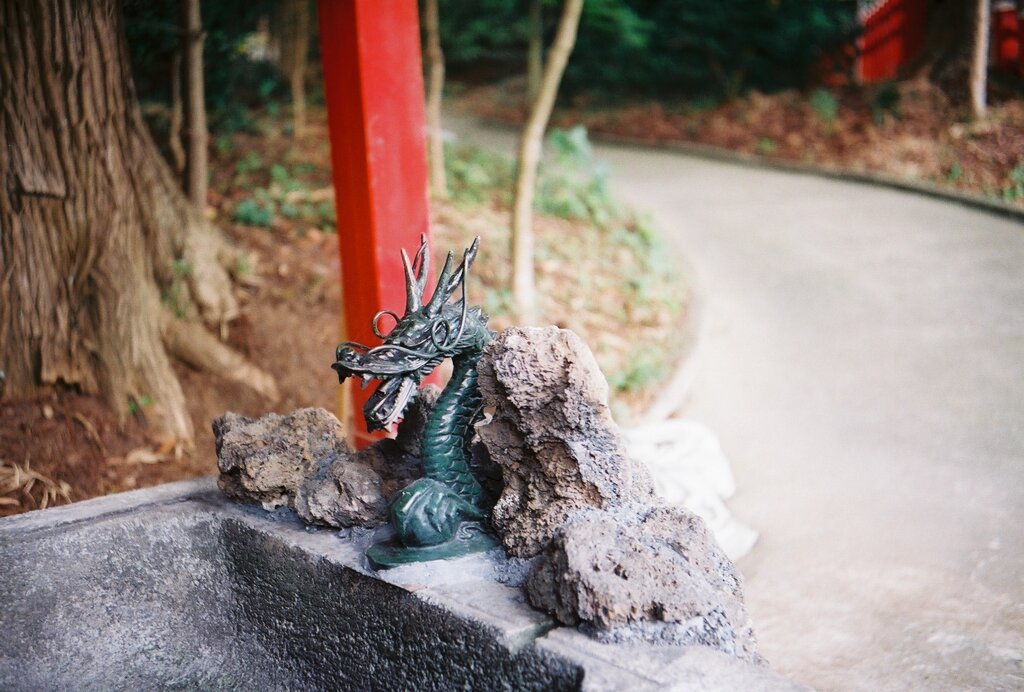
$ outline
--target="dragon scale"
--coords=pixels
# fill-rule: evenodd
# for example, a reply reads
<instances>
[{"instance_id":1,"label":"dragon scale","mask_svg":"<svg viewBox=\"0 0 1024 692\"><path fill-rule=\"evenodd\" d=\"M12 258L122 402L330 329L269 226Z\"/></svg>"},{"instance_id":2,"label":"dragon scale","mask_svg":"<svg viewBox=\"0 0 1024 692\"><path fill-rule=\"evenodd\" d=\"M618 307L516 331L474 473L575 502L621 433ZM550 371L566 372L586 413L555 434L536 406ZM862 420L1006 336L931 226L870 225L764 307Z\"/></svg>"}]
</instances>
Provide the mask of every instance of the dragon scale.
<instances>
[{"instance_id":1,"label":"dragon scale","mask_svg":"<svg viewBox=\"0 0 1024 692\"><path fill-rule=\"evenodd\" d=\"M468 462L467 442L471 431L471 427L480 414L482 399L477 383L476 363L479 359L479 353L455 359L452 377L440 396L425 424L422 451L422 462L425 477L439 481L456 492L465 499L474 502L483 494L482 485L473 474Z\"/></svg>"}]
</instances>

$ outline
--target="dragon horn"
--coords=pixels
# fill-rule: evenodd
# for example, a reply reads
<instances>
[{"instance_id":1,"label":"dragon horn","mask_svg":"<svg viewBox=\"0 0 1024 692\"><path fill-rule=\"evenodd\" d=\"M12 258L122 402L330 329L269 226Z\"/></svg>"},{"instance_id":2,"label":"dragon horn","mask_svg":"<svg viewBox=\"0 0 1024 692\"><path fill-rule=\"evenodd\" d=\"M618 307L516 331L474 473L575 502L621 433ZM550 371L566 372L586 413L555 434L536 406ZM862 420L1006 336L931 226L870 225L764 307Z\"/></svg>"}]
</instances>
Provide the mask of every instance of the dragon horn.
<instances>
[{"instance_id":1,"label":"dragon horn","mask_svg":"<svg viewBox=\"0 0 1024 692\"><path fill-rule=\"evenodd\" d=\"M426 234L424 232L421 236L421 245L413 262L413 266L416 270L416 279L417 295L422 297L424 293L429 276L430 260L430 255L428 247Z\"/></svg>"},{"instance_id":2,"label":"dragon horn","mask_svg":"<svg viewBox=\"0 0 1024 692\"><path fill-rule=\"evenodd\" d=\"M421 307L421 293L418 289L418 283L414 277L413 272L408 255L403 247L401 253L406 282L406 305L405 314L407 315L417 310Z\"/></svg>"},{"instance_id":3,"label":"dragon horn","mask_svg":"<svg viewBox=\"0 0 1024 692\"><path fill-rule=\"evenodd\" d=\"M461 283L464 285L466 275L476 256L479 247L480 237L476 236L470 247L466 249L463 256L463 260L459 268L454 275L447 289L447 295L446 302L455 292Z\"/></svg>"},{"instance_id":4,"label":"dragon horn","mask_svg":"<svg viewBox=\"0 0 1024 692\"><path fill-rule=\"evenodd\" d=\"M426 311L429 316L434 317L440 312L441 308L447 301L450 295L448 288L451 282L451 273L454 260L454 252L449 251L433 294L429 302L426 307Z\"/></svg>"}]
</instances>

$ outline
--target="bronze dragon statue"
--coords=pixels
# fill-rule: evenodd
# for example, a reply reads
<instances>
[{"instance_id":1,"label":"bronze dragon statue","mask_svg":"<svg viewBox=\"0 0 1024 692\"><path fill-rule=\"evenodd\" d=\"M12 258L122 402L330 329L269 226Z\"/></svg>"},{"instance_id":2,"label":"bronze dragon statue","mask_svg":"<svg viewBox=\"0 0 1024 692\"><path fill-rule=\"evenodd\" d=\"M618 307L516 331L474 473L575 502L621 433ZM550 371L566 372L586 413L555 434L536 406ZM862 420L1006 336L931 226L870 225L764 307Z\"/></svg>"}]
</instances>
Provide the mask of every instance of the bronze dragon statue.
<instances>
[{"instance_id":1,"label":"bronze dragon statue","mask_svg":"<svg viewBox=\"0 0 1024 692\"><path fill-rule=\"evenodd\" d=\"M486 528L495 496L472 457L470 446L474 425L482 416L482 399L477 383L476 367L484 347L495 336L487 327L487 317L478 306L467 306L466 277L479 248L479 236L464 253L460 264L455 265L453 252L449 252L430 299L425 292L431 264L425 235L412 263L404 248L401 252L406 282L406 304L403 316L384 309L373 318L372 330L384 343L371 348L351 341L338 345L334 366L342 383L348 377L361 378L364 388L371 379L380 381L362 410L369 431L388 429L400 419L417 394L419 383L446 358L452 358L453 375L429 415L424 428L421 456L423 477L406 486L391 499L389 511L397 536L395 544L374 546L367 554L376 566L385 567L407 562L445 558L489 548L495 545ZM380 321L389 316L396 323L388 333L381 332ZM461 286L461 299L451 300Z\"/></svg>"}]
</instances>

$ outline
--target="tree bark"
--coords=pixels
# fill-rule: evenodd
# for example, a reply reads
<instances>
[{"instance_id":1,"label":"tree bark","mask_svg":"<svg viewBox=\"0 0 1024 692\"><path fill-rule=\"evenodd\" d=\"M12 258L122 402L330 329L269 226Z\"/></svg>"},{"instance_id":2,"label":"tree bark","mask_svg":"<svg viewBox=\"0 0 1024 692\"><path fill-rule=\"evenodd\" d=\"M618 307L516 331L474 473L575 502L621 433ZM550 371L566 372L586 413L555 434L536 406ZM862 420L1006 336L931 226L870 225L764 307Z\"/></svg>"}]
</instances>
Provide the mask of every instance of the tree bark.
<instances>
[{"instance_id":1,"label":"tree bark","mask_svg":"<svg viewBox=\"0 0 1024 692\"><path fill-rule=\"evenodd\" d=\"M183 106L181 77L182 67L182 51L178 49L173 52L171 63L170 86L171 90L168 141L168 146L172 159L172 166L175 173L179 178L184 174L186 157L184 148L182 144Z\"/></svg>"},{"instance_id":2,"label":"tree bark","mask_svg":"<svg viewBox=\"0 0 1024 692\"><path fill-rule=\"evenodd\" d=\"M539 94L543 71L543 15L542 0L531 0L529 19L529 38L527 54L527 97L528 105L532 105L536 100Z\"/></svg>"},{"instance_id":3,"label":"tree bark","mask_svg":"<svg viewBox=\"0 0 1024 692\"><path fill-rule=\"evenodd\" d=\"M8 0L0 5L0 214L0 367L6 371L6 395L23 395L61 384L104 395L116 409L126 414L130 402L154 401L144 414L160 430L189 441L193 432L183 396L161 339L162 289L184 281L199 314L216 323L238 314L225 264L234 258L220 236L188 202L152 140L141 115L130 72L117 0L52 0Z\"/></svg>"},{"instance_id":4,"label":"tree bark","mask_svg":"<svg viewBox=\"0 0 1024 692\"><path fill-rule=\"evenodd\" d=\"M429 136L430 180L433 194L440 199L448 199L448 192L444 159L444 146L442 124L442 102L445 68L440 39L438 7L438 0L426 0L424 24L425 28L429 77L426 110L427 124Z\"/></svg>"},{"instance_id":5,"label":"tree bark","mask_svg":"<svg viewBox=\"0 0 1024 692\"><path fill-rule=\"evenodd\" d=\"M187 144L185 187L187 196L200 214L205 214L208 183L208 139L204 93L203 64L203 33L199 0L184 0L182 7L183 48L185 67L186 136Z\"/></svg>"},{"instance_id":6,"label":"tree bark","mask_svg":"<svg viewBox=\"0 0 1024 692\"><path fill-rule=\"evenodd\" d=\"M990 24L990 0L977 0L974 15L974 38L973 42L970 75L970 87L972 114L975 119L983 119L986 114L987 69L988 63Z\"/></svg>"},{"instance_id":7,"label":"tree bark","mask_svg":"<svg viewBox=\"0 0 1024 692\"><path fill-rule=\"evenodd\" d=\"M305 130L306 118L306 105L305 82L309 44L309 31L310 17L308 0L292 0L291 5L292 32L289 60L289 77L292 100L293 132L295 137L301 137Z\"/></svg>"},{"instance_id":8,"label":"tree bark","mask_svg":"<svg viewBox=\"0 0 1024 692\"><path fill-rule=\"evenodd\" d=\"M534 268L533 263L533 203L538 168L542 150L543 136L549 120L563 73L574 44L584 0L566 0L554 42L549 50L538 97L534 103L524 127L518 151L517 173L512 220L513 299L519 322L528 324L536 321Z\"/></svg>"}]
</instances>

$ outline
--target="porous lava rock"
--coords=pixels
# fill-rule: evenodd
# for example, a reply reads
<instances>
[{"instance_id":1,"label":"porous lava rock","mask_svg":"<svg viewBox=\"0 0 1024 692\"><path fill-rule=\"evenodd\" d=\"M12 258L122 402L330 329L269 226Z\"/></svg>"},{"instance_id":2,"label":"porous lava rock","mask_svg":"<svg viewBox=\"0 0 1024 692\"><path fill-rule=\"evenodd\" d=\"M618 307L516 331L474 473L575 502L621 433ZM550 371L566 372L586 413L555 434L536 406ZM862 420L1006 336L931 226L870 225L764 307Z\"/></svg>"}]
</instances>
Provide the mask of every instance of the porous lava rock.
<instances>
[{"instance_id":1,"label":"porous lava rock","mask_svg":"<svg viewBox=\"0 0 1024 692\"><path fill-rule=\"evenodd\" d=\"M220 473L219 486L226 495L242 502L257 503L270 510L285 506L294 510L307 522L340 527L377 525L384 521L386 505L380 475L353 453L344 439L343 427L334 415L322 408L304 408L284 416L271 413L255 419L229 412L212 422Z\"/></svg>"},{"instance_id":2,"label":"porous lava rock","mask_svg":"<svg viewBox=\"0 0 1024 692\"><path fill-rule=\"evenodd\" d=\"M504 486L491 518L508 554L525 559L541 552L568 516L585 507L603 508L653 497L652 483L646 468L630 460L608 406L608 385L588 347L572 331L556 328L513 327L504 331L489 343L478 365L479 384L490 421L477 427L478 433L492 461L500 467Z\"/></svg>"},{"instance_id":3,"label":"porous lava rock","mask_svg":"<svg viewBox=\"0 0 1024 692\"><path fill-rule=\"evenodd\" d=\"M382 490L382 478L369 466L338 456L324 459L316 474L303 480L298 487L294 500L294 509L301 518L308 523L329 525L334 527L373 526L385 522L387 505Z\"/></svg>"},{"instance_id":4,"label":"porous lava rock","mask_svg":"<svg viewBox=\"0 0 1024 692\"><path fill-rule=\"evenodd\" d=\"M741 577L728 557L722 552L700 518L682 508L633 504L611 509L582 508L560 527L527 578L525 588L529 602L567 625L583 625L600 639L612 641L644 640L671 644L708 646L746 660L760 662L752 626L743 602Z\"/></svg>"}]
</instances>

